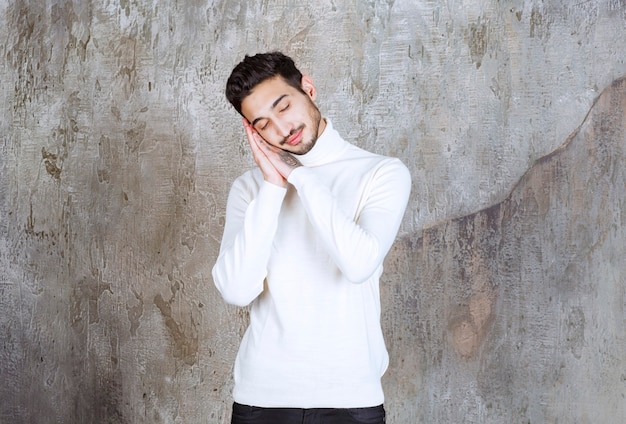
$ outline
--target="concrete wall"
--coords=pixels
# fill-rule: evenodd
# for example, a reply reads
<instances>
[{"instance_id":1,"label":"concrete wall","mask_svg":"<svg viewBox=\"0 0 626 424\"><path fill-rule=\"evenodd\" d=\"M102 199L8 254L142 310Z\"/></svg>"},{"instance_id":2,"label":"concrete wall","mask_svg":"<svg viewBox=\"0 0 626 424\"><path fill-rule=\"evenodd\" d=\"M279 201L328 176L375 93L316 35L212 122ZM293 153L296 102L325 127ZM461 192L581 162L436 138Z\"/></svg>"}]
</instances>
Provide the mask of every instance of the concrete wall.
<instances>
[{"instance_id":1,"label":"concrete wall","mask_svg":"<svg viewBox=\"0 0 626 424\"><path fill-rule=\"evenodd\" d=\"M626 82L626 1L563 2L554 0L332 1L313 2L245 0L201 1L6 1L0 2L0 376L0 423L227 423L230 411L231 367L247 318L246 310L223 305L209 275L220 244L226 196L232 179L253 165L239 121L222 96L225 78L244 54L278 48L294 56L319 87L319 106L345 137L370 150L401 157L413 173L414 185L409 207L383 276L384 327L392 358L385 382L389 423L532 422L617 423L626 421L625 183L624 161Z\"/></svg>"}]
</instances>

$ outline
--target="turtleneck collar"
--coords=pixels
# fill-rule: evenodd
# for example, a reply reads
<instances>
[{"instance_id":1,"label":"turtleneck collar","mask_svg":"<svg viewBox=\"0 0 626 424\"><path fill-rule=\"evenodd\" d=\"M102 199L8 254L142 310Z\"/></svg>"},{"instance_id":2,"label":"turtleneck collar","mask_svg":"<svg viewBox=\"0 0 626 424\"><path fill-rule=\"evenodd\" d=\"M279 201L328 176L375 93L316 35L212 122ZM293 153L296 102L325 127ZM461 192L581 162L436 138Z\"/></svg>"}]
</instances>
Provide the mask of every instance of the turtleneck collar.
<instances>
[{"instance_id":1,"label":"turtleneck collar","mask_svg":"<svg viewBox=\"0 0 626 424\"><path fill-rule=\"evenodd\" d=\"M296 156L304 166L315 166L330 162L341 154L345 149L349 147L349 143L345 141L333 127L331 121L325 117L326 127L316 142L313 148L306 154Z\"/></svg>"}]
</instances>

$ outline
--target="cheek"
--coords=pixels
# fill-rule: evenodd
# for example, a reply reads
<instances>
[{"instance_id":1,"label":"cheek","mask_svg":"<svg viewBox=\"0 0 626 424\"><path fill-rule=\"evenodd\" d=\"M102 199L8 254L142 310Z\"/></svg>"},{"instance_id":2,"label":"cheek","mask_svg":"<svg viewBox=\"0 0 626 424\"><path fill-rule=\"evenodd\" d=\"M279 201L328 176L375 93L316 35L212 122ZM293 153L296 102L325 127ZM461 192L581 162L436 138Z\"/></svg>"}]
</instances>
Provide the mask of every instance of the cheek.
<instances>
[{"instance_id":1,"label":"cheek","mask_svg":"<svg viewBox=\"0 0 626 424\"><path fill-rule=\"evenodd\" d=\"M267 130L263 132L259 132L264 141L271 145L276 146L277 146L282 139L282 137L280 137L275 133L276 132L271 130Z\"/></svg>"}]
</instances>

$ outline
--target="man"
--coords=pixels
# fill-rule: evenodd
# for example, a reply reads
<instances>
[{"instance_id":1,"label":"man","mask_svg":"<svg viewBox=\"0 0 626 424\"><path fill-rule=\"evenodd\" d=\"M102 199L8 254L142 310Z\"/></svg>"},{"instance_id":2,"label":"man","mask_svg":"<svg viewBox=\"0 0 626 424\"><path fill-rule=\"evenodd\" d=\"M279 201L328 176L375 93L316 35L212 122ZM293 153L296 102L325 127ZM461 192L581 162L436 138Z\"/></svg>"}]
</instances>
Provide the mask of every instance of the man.
<instances>
[{"instance_id":1,"label":"man","mask_svg":"<svg viewBox=\"0 0 626 424\"><path fill-rule=\"evenodd\" d=\"M329 120L323 118L315 104L316 89L311 79L301 74L290 58L279 52L247 56L234 69L227 82L226 97L242 116L247 139L258 167L237 178L229 194L224 232L219 256L213 270L214 282L226 302L241 306L251 305L249 326L243 337L235 363L232 423L310 424L385 423L381 378L389 362L380 324L379 280L383 261L395 238L407 204L411 184L408 170L399 160L366 152L342 139Z\"/></svg>"}]
</instances>

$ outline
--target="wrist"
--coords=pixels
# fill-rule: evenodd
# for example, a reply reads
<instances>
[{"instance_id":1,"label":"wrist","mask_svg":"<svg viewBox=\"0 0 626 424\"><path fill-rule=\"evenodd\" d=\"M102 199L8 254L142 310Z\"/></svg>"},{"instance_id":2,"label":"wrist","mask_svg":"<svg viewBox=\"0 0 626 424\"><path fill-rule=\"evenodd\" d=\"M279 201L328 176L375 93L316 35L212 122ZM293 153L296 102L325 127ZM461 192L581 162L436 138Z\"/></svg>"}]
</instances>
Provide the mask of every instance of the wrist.
<instances>
[{"instance_id":1,"label":"wrist","mask_svg":"<svg viewBox=\"0 0 626 424\"><path fill-rule=\"evenodd\" d=\"M285 188L287 186L287 182L286 178L278 178L266 177L263 179L267 182L277 186Z\"/></svg>"}]
</instances>

